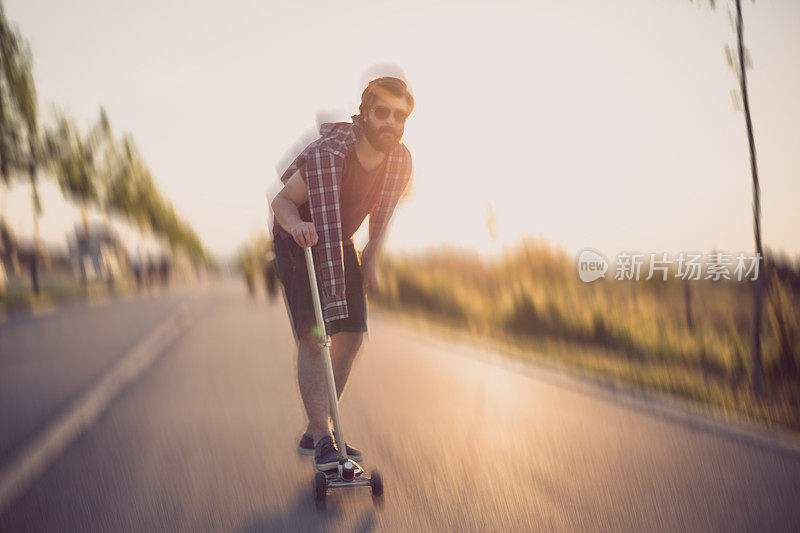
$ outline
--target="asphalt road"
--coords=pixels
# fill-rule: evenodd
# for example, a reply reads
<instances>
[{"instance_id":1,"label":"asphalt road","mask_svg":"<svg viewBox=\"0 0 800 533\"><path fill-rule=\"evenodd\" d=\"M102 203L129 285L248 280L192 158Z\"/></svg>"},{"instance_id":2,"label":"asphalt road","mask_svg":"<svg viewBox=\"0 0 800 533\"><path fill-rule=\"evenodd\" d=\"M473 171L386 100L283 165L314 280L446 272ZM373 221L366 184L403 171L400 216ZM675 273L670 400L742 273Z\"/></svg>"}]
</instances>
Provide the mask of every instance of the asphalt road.
<instances>
[{"instance_id":1,"label":"asphalt road","mask_svg":"<svg viewBox=\"0 0 800 533\"><path fill-rule=\"evenodd\" d=\"M282 302L248 301L242 284L231 284L64 311L49 317L0 326L0 467L16 460L36 434L61 417L75 399L180 305L191 307L192 321L148 368L109 402L102 415L76 438L0 515L1 531L327 531L457 531L639 531L646 530L787 531L800 529L800 456L637 409L499 365L474 346L446 342L395 324L385 316L371 318L370 331L342 403L343 421L351 442L364 451L366 468L380 467L387 488L382 506L374 506L368 488L331 492L324 510L316 507L312 497L313 463L296 452L296 443L305 423L295 378L294 345Z\"/></svg>"}]
</instances>

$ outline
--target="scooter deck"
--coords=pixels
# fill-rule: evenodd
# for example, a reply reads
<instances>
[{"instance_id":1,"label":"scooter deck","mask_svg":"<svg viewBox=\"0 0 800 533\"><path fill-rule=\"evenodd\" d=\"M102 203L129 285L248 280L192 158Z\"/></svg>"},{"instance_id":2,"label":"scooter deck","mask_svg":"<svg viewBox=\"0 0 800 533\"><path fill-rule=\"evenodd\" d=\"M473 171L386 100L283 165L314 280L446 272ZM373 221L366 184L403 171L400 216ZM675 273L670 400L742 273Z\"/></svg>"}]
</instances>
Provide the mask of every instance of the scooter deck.
<instances>
[{"instance_id":1,"label":"scooter deck","mask_svg":"<svg viewBox=\"0 0 800 533\"><path fill-rule=\"evenodd\" d=\"M340 477L340 470L338 467L324 472L326 476L329 481L336 479ZM355 465L354 478L356 480L366 472L359 463L351 460L349 461ZM348 480L344 482L350 483Z\"/></svg>"},{"instance_id":2,"label":"scooter deck","mask_svg":"<svg viewBox=\"0 0 800 533\"><path fill-rule=\"evenodd\" d=\"M355 471L353 479L349 480L343 478L340 474L339 470L337 469L325 472L327 480L327 487L329 488L351 487L362 486L369 486L371 483L369 478L365 476L365 471L359 467Z\"/></svg>"}]
</instances>

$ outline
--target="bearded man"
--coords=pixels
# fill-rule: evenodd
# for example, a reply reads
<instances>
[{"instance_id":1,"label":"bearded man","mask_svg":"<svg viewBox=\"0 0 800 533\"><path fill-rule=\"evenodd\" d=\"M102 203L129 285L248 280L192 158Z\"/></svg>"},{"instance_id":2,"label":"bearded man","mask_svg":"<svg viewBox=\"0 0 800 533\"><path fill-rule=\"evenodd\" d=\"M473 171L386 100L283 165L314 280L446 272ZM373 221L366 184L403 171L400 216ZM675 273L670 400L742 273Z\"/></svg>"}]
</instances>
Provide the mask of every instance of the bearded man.
<instances>
[{"instance_id":1,"label":"bearded man","mask_svg":"<svg viewBox=\"0 0 800 533\"><path fill-rule=\"evenodd\" d=\"M281 283L289 317L297 345L298 381L309 424L298 445L300 453L314 456L317 469L324 471L336 468L338 463L337 443L331 429L324 365L316 332L316 320L303 247L312 247L326 330L331 339L330 352L337 392L341 396L367 329L365 292L374 288L377 280L377 265L388 222L411 177L411 153L401 142L406 120L414 108L414 99L404 81L391 76L372 80L363 92L358 114L349 122L323 124L320 128L321 137L312 143L298 156L280 178L284 185L271 204L275 217L273 230L276 271ZM359 258L351 238L369 214L369 241ZM363 453L346 443L348 457L361 461Z\"/></svg>"}]
</instances>

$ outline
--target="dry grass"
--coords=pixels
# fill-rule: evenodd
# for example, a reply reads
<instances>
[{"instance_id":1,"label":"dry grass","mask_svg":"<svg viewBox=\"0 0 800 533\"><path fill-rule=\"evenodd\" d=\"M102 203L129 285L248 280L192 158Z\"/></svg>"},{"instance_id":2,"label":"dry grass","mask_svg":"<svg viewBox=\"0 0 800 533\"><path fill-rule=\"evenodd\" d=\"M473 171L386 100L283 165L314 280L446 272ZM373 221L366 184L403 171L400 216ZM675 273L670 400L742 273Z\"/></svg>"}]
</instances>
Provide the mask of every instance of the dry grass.
<instances>
[{"instance_id":1,"label":"dry grass","mask_svg":"<svg viewBox=\"0 0 800 533\"><path fill-rule=\"evenodd\" d=\"M615 281L612 275L592 283L581 283L572 259L564 252L541 241L527 241L497 260L484 261L480 256L460 250L443 250L411 256L388 257L382 265L382 289L372 299L385 307L421 316L445 325L542 353L591 374L681 396L768 425L777 425L800 430L800 356L797 345L800 334L800 272L787 261L767 256L771 274L767 284L763 330L764 393L760 402L755 399L750 388L751 362L752 285L744 281L684 281L677 279L642 281ZM687 320L686 283L690 290L691 328Z\"/></svg>"}]
</instances>

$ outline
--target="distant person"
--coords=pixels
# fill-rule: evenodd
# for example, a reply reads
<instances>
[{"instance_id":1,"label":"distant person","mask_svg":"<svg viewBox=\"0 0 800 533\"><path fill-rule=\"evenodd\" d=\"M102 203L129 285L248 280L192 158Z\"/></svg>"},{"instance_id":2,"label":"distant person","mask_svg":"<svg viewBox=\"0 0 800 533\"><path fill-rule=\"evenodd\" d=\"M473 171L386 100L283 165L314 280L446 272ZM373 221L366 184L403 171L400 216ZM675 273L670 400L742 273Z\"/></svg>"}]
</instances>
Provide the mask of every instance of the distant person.
<instances>
[{"instance_id":1,"label":"distant person","mask_svg":"<svg viewBox=\"0 0 800 533\"><path fill-rule=\"evenodd\" d=\"M248 292L248 294L251 299L255 299L255 274L251 268L247 268L244 272L245 281Z\"/></svg>"},{"instance_id":2,"label":"distant person","mask_svg":"<svg viewBox=\"0 0 800 533\"><path fill-rule=\"evenodd\" d=\"M338 463L335 435L331 435L324 365L319 353L319 340L312 334L316 323L303 247L314 246L315 263L327 332L331 337L331 357L338 394L344 390L354 360L367 329L365 291L375 287L377 263L388 222L410 179L412 162L410 152L401 142L406 120L414 106L414 98L403 81L397 78L383 77L371 81L363 92L358 114L349 122L323 124L320 128L321 137L306 147L282 175L283 187L271 204L275 215L273 231L277 273L283 287L287 308L298 349L298 382L309 422L299 444L300 453L315 456L316 467L322 471L335 468ZM362 250L360 263L351 238L369 213L369 244ZM358 461L363 454L348 444L346 454Z\"/></svg>"},{"instance_id":3,"label":"distant person","mask_svg":"<svg viewBox=\"0 0 800 533\"><path fill-rule=\"evenodd\" d=\"M34 294L38 295L40 293L39 270L39 252L38 248L34 245L31 250L31 252L29 255L29 269L31 278L32 286Z\"/></svg>"},{"instance_id":4,"label":"distant person","mask_svg":"<svg viewBox=\"0 0 800 533\"><path fill-rule=\"evenodd\" d=\"M6 297L8 279L7 276L2 255L0 255L0 300L4 300Z\"/></svg>"},{"instance_id":5,"label":"distant person","mask_svg":"<svg viewBox=\"0 0 800 533\"><path fill-rule=\"evenodd\" d=\"M162 286L165 288L168 287L170 279L170 272L171 268L170 261L167 255L162 255L159 266L159 272Z\"/></svg>"},{"instance_id":6,"label":"distant person","mask_svg":"<svg viewBox=\"0 0 800 533\"><path fill-rule=\"evenodd\" d=\"M152 290L156 282L156 266L152 256L148 251L147 256L147 278L148 290Z\"/></svg>"},{"instance_id":7,"label":"distant person","mask_svg":"<svg viewBox=\"0 0 800 533\"><path fill-rule=\"evenodd\" d=\"M279 288L278 287L279 280L278 280L276 271L274 254L271 252L267 254L263 269L265 288L267 295L267 300L272 301L277 297Z\"/></svg>"},{"instance_id":8,"label":"distant person","mask_svg":"<svg viewBox=\"0 0 800 533\"><path fill-rule=\"evenodd\" d=\"M142 255L138 254L133 260L132 267L136 285L137 292L140 292L142 290L143 278L143 268L141 256Z\"/></svg>"}]
</instances>

